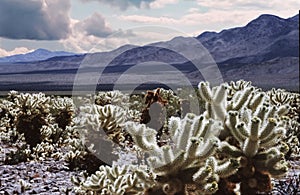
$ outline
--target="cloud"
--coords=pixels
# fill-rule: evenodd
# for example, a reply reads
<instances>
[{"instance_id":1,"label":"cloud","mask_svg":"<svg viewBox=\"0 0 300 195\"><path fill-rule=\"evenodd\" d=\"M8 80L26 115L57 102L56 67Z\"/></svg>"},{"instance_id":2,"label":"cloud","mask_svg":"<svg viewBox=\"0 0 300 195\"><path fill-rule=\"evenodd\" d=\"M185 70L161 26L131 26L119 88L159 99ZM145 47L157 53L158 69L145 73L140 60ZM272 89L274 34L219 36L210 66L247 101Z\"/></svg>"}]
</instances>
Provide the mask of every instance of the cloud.
<instances>
[{"instance_id":1,"label":"cloud","mask_svg":"<svg viewBox=\"0 0 300 195\"><path fill-rule=\"evenodd\" d=\"M104 38L93 36L87 36L81 33L76 33L78 34L73 34L67 39L59 41L64 45L64 46L67 50L80 53L93 52L98 52L109 51L121 46L125 44L129 44L128 38L124 37L108 37Z\"/></svg>"},{"instance_id":2,"label":"cloud","mask_svg":"<svg viewBox=\"0 0 300 195\"><path fill-rule=\"evenodd\" d=\"M300 6L300 2L297 0L289 0L288 2L284 3L280 0L259 1L252 2L254 1L250 0L221 0L223 1L217 0L196 0L198 4L198 5L210 8L210 9L229 10L238 9L242 9L246 11L257 10L267 10L280 11L284 11L284 9L289 10L293 9L294 10Z\"/></svg>"},{"instance_id":3,"label":"cloud","mask_svg":"<svg viewBox=\"0 0 300 195\"><path fill-rule=\"evenodd\" d=\"M199 8L191 7L193 8L188 9L188 13L195 13L199 12Z\"/></svg>"},{"instance_id":4,"label":"cloud","mask_svg":"<svg viewBox=\"0 0 300 195\"><path fill-rule=\"evenodd\" d=\"M94 13L94 14L86 19L83 20L76 23L74 27L75 29L75 31L82 32L83 32L87 35L92 35L98 37L106 37L114 32L113 31L108 25L107 25L103 16L98 13Z\"/></svg>"},{"instance_id":5,"label":"cloud","mask_svg":"<svg viewBox=\"0 0 300 195\"><path fill-rule=\"evenodd\" d=\"M128 38L137 36L130 30L121 30L123 29L114 30L106 23L104 17L98 13L94 13L94 14L87 18L83 20L79 21L80 20L71 19L71 23L70 25L72 30L68 38L60 41L67 50L75 52L86 53L84 52L107 51L112 50L124 44L128 44Z\"/></svg>"},{"instance_id":6,"label":"cloud","mask_svg":"<svg viewBox=\"0 0 300 195\"><path fill-rule=\"evenodd\" d=\"M157 17L142 15L124 15L119 18L121 19L127 21L139 23L148 24L174 24L180 22L180 21L175 19L171 17L161 16L162 17Z\"/></svg>"},{"instance_id":7,"label":"cloud","mask_svg":"<svg viewBox=\"0 0 300 195\"><path fill-rule=\"evenodd\" d=\"M178 25L178 26L183 25L188 26L199 25L199 27L206 25L206 26L210 26L211 24L222 23L228 23L235 24L236 22L240 22L240 16L244 16L242 11L237 11L230 12L222 11L215 11L212 13L210 12L206 13L202 13L196 12L194 9L194 11L187 14L178 19L176 18L164 16L160 17L141 15L124 15L119 18L126 21L128 21L142 24L153 25L169 25L170 27ZM232 16L235 16L239 18L235 18ZM219 16L222 15L222 17Z\"/></svg>"},{"instance_id":8,"label":"cloud","mask_svg":"<svg viewBox=\"0 0 300 195\"><path fill-rule=\"evenodd\" d=\"M9 56L18 54L22 54L34 51L32 50L31 50L25 47L18 47L11 51L8 51L4 49L0 48L0 57Z\"/></svg>"},{"instance_id":9,"label":"cloud","mask_svg":"<svg viewBox=\"0 0 300 195\"><path fill-rule=\"evenodd\" d=\"M149 4L150 8L155 8L153 9L158 8L162 8L169 4L174 4L178 3L179 0L156 0L154 1Z\"/></svg>"},{"instance_id":10,"label":"cloud","mask_svg":"<svg viewBox=\"0 0 300 195\"><path fill-rule=\"evenodd\" d=\"M70 4L70 0L28 0L24 1L16 0L2 0L0 8L0 36L5 38L12 39L20 39L43 40L56 40L63 39L67 37L70 31L69 24L70 24L69 11L71 6Z\"/></svg>"},{"instance_id":11,"label":"cloud","mask_svg":"<svg viewBox=\"0 0 300 195\"><path fill-rule=\"evenodd\" d=\"M126 10L127 8L132 6L138 8L149 8L149 5L150 3L156 1L154 0L80 0L83 2L87 2L96 1L100 3L104 3L109 5L113 7L117 7L121 9L122 10ZM169 1L171 0L166 0Z\"/></svg>"},{"instance_id":12,"label":"cloud","mask_svg":"<svg viewBox=\"0 0 300 195\"><path fill-rule=\"evenodd\" d=\"M205 31L220 31L224 29L236 27L245 25L262 14L273 14L285 18L290 17L298 13L296 7L300 7L300 1L295 0L291 0L295 4L282 4L282 2L278 0L266 1L262 1L258 3L254 3L250 0L225 0L221 1L217 0L197 0L198 7L193 7L182 13L179 18L178 15L170 16L160 16L138 15L123 15L119 18L127 22L132 22L141 25L162 25L166 27L176 28L188 32L190 36L197 36Z\"/></svg>"}]
</instances>

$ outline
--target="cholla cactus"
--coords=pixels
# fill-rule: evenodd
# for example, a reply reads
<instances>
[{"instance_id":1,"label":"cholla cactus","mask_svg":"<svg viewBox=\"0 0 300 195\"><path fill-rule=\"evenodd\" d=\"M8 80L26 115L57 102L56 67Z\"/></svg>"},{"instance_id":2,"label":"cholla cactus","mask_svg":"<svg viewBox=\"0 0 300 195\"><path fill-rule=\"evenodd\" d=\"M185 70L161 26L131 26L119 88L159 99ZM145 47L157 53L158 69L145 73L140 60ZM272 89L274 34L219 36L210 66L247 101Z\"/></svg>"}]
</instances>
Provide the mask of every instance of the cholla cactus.
<instances>
[{"instance_id":1,"label":"cholla cactus","mask_svg":"<svg viewBox=\"0 0 300 195\"><path fill-rule=\"evenodd\" d=\"M17 141L20 137L20 136L17 132L14 123L15 120L14 116L10 113L14 113L14 106L13 102L8 101L4 99L2 100L1 98L0 103L0 141L6 142L7 143L11 142L13 143Z\"/></svg>"},{"instance_id":2,"label":"cholla cactus","mask_svg":"<svg viewBox=\"0 0 300 195\"><path fill-rule=\"evenodd\" d=\"M252 86L252 82L250 81L239 80L235 82L233 81L231 81L228 87L228 95L227 99L230 100L231 100L235 93L239 91L243 90L248 87L251 87Z\"/></svg>"},{"instance_id":3,"label":"cholla cactus","mask_svg":"<svg viewBox=\"0 0 300 195\"><path fill-rule=\"evenodd\" d=\"M79 168L86 169L90 173L94 173L99 167L99 166L107 163L111 163L117 157L112 154L113 150L113 142L123 144L126 135L122 128L123 123L128 119L127 111L122 108L118 106L108 104L110 105L101 106L93 104L91 104L80 107L80 114L74 121L76 126L72 127L74 132L75 136L67 140L72 151L67 154L65 158L69 164L71 168ZM103 162L100 158L105 157L106 162ZM90 166L85 166L88 164Z\"/></svg>"},{"instance_id":4,"label":"cholla cactus","mask_svg":"<svg viewBox=\"0 0 300 195\"><path fill-rule=\"evenodd\" d=\"M41 131L40 129L42 141L45 141L50 143L62 145L64 141L64 140L68 138L72 132L72 129L70 128L65 129L65 130L59 127L60 126L56 123L52 124L42 126Z\"/></svg>"},{"instance_id":5,"label":"cholla cactus","mask_svg":"<svg viewBox=\"0 0 300 195\"><path fill-rule=\"evenodd\" d=\"M7 98L11 101L6 101L6 105L10 105L9 109L7 108L5 117L9 121L6 123L7 131L0 134L7 139L15 138L14 142L25 145L23 147L19 147L17 151L14 151L7 156L8 162L19 161L25 161L28 159L38 159L42 160L46 157L50 157L61 158L62 156L58 149L64 145L64 140L68 138L72 132L68 128L63 129L58 126L66 122L67 121L56 121L60 117L57 115L63 115L64 111L72 112L74 107L71 103L67 101L71 99L63 98L51 99L51 98L42 93L37 94L19 93L12 91ZM27 144L29 144L30 150L24 156L22 151ZM25 139L26 145L21 141L23 134ZM6 137L2 135L6 133ZM18 160L12 160L14 159L20 159ZM55 102L56 100L60 102Z\"/></svg>"},{"instance_id":6,"label":"cholla cactus","mask_svg":"<svg viewBox=\"0 0 300 195\"><path fill-rule=\"evenodd\" d=\"M80 126L87 129L87 133L90 134L96 131L101 133L102 131L102 136L104 136L104 132L110 139L120 142L124 140L124 138L122 132L122 125L127 119L128 116L125 110L118 106L112 105L99 106L94 104L95 105L87 105L80 108L82 116L78 116L81 118L78 121Z\"/></svg>"},{"instance_id":7,"label":"cholla cactus","mask_svg":"<svg viewBox=\"0 0 300 195\"><path fill-rule=\"evenodd\" d=\"M151 169L156 176L156 180L157 182L154 187L147 190L154 194L160 192L167 194L184 194L187 185L194 185L198 194L212 194L218 190L217 183L220 176L228 176L235 173L239 165L239 160L233 160L221 165L218 164L214 158L209 158L216 150L219 141L216 136L217 136L221 129L220 123L218 123L213 120L207 120L202 116L197 117L193 114L189 114L183 119L173 117L170 119L169 126L171 140L169 144L159 147L156 141L156 131L145 126L146 125L129 122L126 124L126 128L133 138L135 144L150 155L147 160Z\"/></svg>"},{"instance_id":8,"label":"cholla cactus","mask_svg":"<svg viewBox=\"0 0 300 195\"><path fill-rule=\"evenodd\" d=\"M142 96L134 95L130 96L117 91L98 93L93 101L93 94L86 98L73 98L83 106L76 108L71 98L48 97L41 93L37 94L21 94L11 91L7 100L0 100L0 133L1 141L14 142L13 146L18 149L6 154L5 163L18 163L29 159L42 160L48 157L58 159L62 157L63 146L69 146L69 150L64 156L71 169L84 169L89 176L85 175L84 179L76 178L72 179L78 193L85 194L114 194L118 195L137 194L153 195L158 194L177 195L186 194L232 194L235 185L240 183L240 191L242 195L254 194L271 190L271 178L279 178L287 172L288 164L284 158L299 156L299 119L300 95L282 90L275 90L264 92L245 81L237 81L210 88L209 83L201 82L198 87L198 94L193 97L185 97L179 96L184 92L179 90L177 94L169 90L160 89L146 92L146 102L142 102ZM194 103L200 103L201 111L194 114L186 112L193 110L182 109L182 98L186 100L197 99ZM116 150L131 154L125 167L121 162L129 158L121 158L117 161ZM149 121L144 121L146 114L153 120L156 128L151 128ZM158 108L159 112L151 112L150 106ZM80 113L74 117L75 110ZM112 167L104 166L112 163ZM189 104L189 108L196 107ZM143 165L129 165L139 163ZM134 156L136 151L138 155Z\"/></svg>"},{"instance_id":9,"label":"cholla cactus","mask_svg":"<svg viewBox=\"0 0 300 195\"><path fill-rule=\"evenodd\" d=\"M144 104L144 98L145 94L143 93L141 94L134 94L130 96L129 105L129 109L132 110L136 110L140 112L144 109L145 105Z\"/></svg>"},{"instance_id":10,"label":"cholla cactus","mask_svg":"<svg viewBox=\"0 0 300 195\"><path fill-rule=\"evenodd\" d=\"M48 158L52 157L52 154L55 154L56 148L59 146L51 144L48 142L43 142L38 144L32 149L32 153L31 156L35 159L42 160L46 160L44 159ZM59 155L58 157L60 157Z\"/></svg>"},{"instance_id":11,"label":"cholla cactus","mask_svg":"<svg viewBox=\"0 0 300 195\"><path fill-rule=\"evenodd\" d=\"M110 104L119 106L123 107L127 107L129 100L129 96L124 94L121 92L117 90L113 91L103 92L98 92L98 94L94 96L95 100L95 104L102 106L104 106Z\"/></svg>"},{"instance_id":12,"label":"cholla cactus","mask_svg":"<svg viewBox=\"0 0 300 195\"><path fill-rule=\"evenodd\" d=\"M226 106L227 106L226 102L227 96L227 86L224 84L219 87L216 87L211 90L209 86L209 83L205 82L200 82L198 86L200 95L202 99L206 102L206 110L205 114L206 118L210 118L221 121L224 121L226 116Z\"/></svg>"},{"instance_id":13,"label":"cholla cactus","mask_svg":"<svg viewBox=\"0 0 300 195\"><path fill-rule=\"evenodd\" d=\"M278 105L289 104L292 99L292 95L284 90L282 89L278 89L272 88L272 90L267 93L269 95L269 99L272 104L274 105Z\"/></svg>"},{"instance_id":14,"label":"cholla cactus","mask_svg":"<svg viewBox=\"0 0 300 195\"><path fill-rule=\"evenodd\" d=\"M181 102L180 98L176 95L175 95L173 91L169 89L170 90L168 90L161 88L160 89L160 95L163 99L167 101L166 108L167 112L167 116L168 118L172 116L180 116L181 108Z\"/></svg>"},{"instance_id":15,"label":"cholla cactus","mask_svg":"<svg viewBox=\"0 0 300 195\"><path fill-rule=\"evenodd\" d=\"M154 183L154 181L150 174L148 173L144 167L132 166L123 166L121 167L112 165L112 167L106 166L101 166L95 173L88 177L81 180L80 178L72 177L72 182L77 186L75 191L86 194L95 194L112 195L110 194L119 195L140 195L144 194L144 189L151 187Z\"/></svg>"},{"instance_id":16,"label":"cholla cactus","mask_svg":"<svg viewBox=\"0 0 300 195\"><path fill-rule=\"evenodd\" d=\"M45 96L46 95L42 93L34 94L28 94L30 93L22 94L16 96L14 99L15 105L14 115L16 128L19 133L24 133L25 140L30 146L32 148L42 141L40 129L48 123L46 119L50 112L49 108L50 98Z\"/></svg>"},{"instance_id":17,"label":"cholla cactus","mask_svg":"<svg viewBox=\"0 0 300 195\"><path fill-rule=\"evenodd\" d=\"M55 121L58 125L58 127L64 130L67 128L65 127L71 125L75 112L75 106L72 99L71 98L63 97L65 98L58 97L56 98L52 98L50 110L52 115L53 116Z\"/></svg>"},{"instance_id":18,"label":"cholla cactus","mask_svg":"<svg viewBox=\"0 0 300 195\"><path fill-rule=\"evenodd\" d=\"M223 141L217 156L228 158L241 158L242 166L237 173L230 177L233 183L241 182L241 194L254 194L258 191L269 191L271 188L270 182L272 177L279 177L285 174L288 168L287 164L284 160L284 156L289 150L288 145L282 142L286 132L287 126L283 119L285 115L289 112L290 106L286 104L278 105L270 105L267 99L266 93L260 91L245 82L241 81L237 84L241 85L230 98L226 98L232 90L237 88L232 82L230 87L223 84L210 90L209 84L202 82L199 85L199 91L202 99L206 101L206 110L204 114L208 118L212 118L221 122L224 128L219 137ZM263 186L258 184L263 182Z\"/></svg>"}]
</instances>

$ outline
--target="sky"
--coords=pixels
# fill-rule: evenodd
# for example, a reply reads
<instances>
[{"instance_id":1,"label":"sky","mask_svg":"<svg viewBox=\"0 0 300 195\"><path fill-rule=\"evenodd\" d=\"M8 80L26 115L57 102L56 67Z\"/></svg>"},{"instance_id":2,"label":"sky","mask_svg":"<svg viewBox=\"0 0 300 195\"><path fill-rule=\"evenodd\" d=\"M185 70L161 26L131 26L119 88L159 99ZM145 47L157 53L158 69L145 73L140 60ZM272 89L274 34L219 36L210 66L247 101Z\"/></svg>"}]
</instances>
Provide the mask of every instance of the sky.
<instances>
[{"instance_id":1,"label":"sky","mask_svg":"<svg viewBox=\"0 0 300 195\"><path fill-rule=\"evenodd\" d=\"M218 32L222 30L235 27L244 26L249 22L262 14L272 14L284 18L288 18L297 14L300 4L300 0L262 0L254 2L253 0L25 0L0 0L0 57L30 52L39 48L42 48L54 51L67 51L77 53L82 53L100 51L109 51L126 44L143 45L154 42L172 39L177 36L197 36L206 31L214 31Z\"/></svg>"}]
</instances>

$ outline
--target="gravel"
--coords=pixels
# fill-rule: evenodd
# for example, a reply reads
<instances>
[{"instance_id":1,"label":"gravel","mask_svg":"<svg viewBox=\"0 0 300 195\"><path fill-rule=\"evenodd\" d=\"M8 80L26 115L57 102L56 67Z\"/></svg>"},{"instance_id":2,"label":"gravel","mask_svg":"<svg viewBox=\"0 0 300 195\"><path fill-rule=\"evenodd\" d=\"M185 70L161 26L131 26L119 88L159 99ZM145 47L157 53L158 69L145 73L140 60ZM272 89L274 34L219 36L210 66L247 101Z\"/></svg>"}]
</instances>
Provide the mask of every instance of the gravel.
<instances>
[{"instance_id":1,"label":"gravel","mask_svg":"<svg viewBox=\"0 0 300 195\"><path fill-rule=\"evenodd\" d=\"M0 148L3 150L0 150L0 195L31 194L42 194L46 195L51 194L55 195L62 194L75 194L73 188L74 186L71 181L71 176L79 176L80 171L70 171L66 163L62 160L57 161L57 160L51 158L41 161L34 161L24 162L14 165L4 165L4 154L13 149L6 145L0 142ZM291 162L291 168L290 172L286 178L291 176L295 174L300 174L300 159ZM123 165L128 163L128 162L132 163L136 161L135 155L129 155L124 154L124 159L120 159L116 164ZM24 183L23 188L21 183Z\"/></svg>"},{"instance_id":2,"label":"gravel","mask_svg":"<svg viewBox=\"0 0 300 195\"><path fill-rule=\"evenodd\" d=\"M4 159L4 151L8 151L12 148L7 147L7 145L0 144L2 150L0 153L0 195L28 194L75 194L73 190L72 191L73 185L70 178L73 176L78 176L80 171L70 171L66 163L62 160L57 161L57 160L51 158L41 161L34 161L24 162L14 165L6 165L3 163ZM21 182L24 184L22 188Z\"/></svg>"}]
</instances>

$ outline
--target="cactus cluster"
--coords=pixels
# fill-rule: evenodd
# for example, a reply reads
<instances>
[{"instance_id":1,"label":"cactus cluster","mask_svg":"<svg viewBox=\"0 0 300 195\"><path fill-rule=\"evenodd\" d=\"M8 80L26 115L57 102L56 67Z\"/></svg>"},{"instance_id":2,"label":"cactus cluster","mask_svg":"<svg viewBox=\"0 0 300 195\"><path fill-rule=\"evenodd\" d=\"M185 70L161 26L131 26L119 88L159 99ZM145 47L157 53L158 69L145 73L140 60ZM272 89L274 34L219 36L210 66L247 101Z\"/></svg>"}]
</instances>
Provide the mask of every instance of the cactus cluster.
<instances>
[{"instance_id":1,"label":"cactus cluster","mask_svg":"<svg viewBox=\"0 0 300 195\"><path fill-rule=\"evenodd\" d=\"M218 190L217 186L218 178L227 175L233 174L239 165L237 161L229 161L229 163L222 163L220 166L218 163L212 156L217 149L219 140L216 136L221 129L220 124L207 120L202 116L198 117L193 114L189 114L183 119L176 117L172 117L169 123L170 139L169 143L161 147L156 143L156 131L143 125L130 122L126 124L128 130L137 146L148 153L149 157L147 160L149 166L156 176L156 184L150 189L147 190L154 194L162 192L166 194L182 194L185 192L187 185L194 185L196 193L212 194ZM225 172L225 168L231 169Z\"/></svg>"},{"instance_id":2,"label":"cactus cluster","mask_svg":"<svg viewBox=\"0 0 300 195\"><path fill-rule=\"evenodd\" d=\"M166 128L169 133L168 140L162 145L157 138L158 130L147 125L130 121L125 123L125 129L130 134L135 145L145 153L147 166L155 180L151 187L147 188L145 194L220 194L233 193L234 186L240 185L240 194L254 194L258 192L267 192L272 189L271 178L279 178L287 173L289 165L284 156L291 150L289 144L284 142L287 135L287 129L292 126L288 123L294 120L287 116L291 108L288 102L284 101L280 104L274 105L269 99L270 95L258 88L253 87L249 82L240 81L236 83L226 84L210 88L209 83L201 82L198 88L201 100L199 101L205 102L205 110L200 116L190 113L183 118L177 117L167 117L168 122ZM157 102L162 106L167 105L167 101L160 95L160 91L147 94L149 106ZM106 182L111 182L116 179L109 178ZM87 188L86 183L81 188Z\"/></svg>"},{"instance_id":3,"label":"cactus cluster","mask_svg":"<svg viewBox=\"0 0 300 195\"><path fill-rule=\"evenodd\" d=\"M71 98L47 96L42 93L35 94L10 92L7 98L0 100L0 134L1 142L10 143L17 149L6 154L6 163L18 163L29 159L42 160L46 158L63 159L68 163L70 169L83 169L81 177L73 177L74 189L79 194L114 194L118 195L139 194L164 194L168 195L195 194L203 195L216 194L234 194L237 188L241 195L255 194L259 192L269 193L272 189L272 179L277 179L283 177L291 166L287 159L294 159L300 156L299 143L300 128L299 117L300 95L276 88L266 92L241 79L240 81L225 83L211 88L208 82L200 82L196 90L185 98L183 90L178 90L176 95L172 90L158 89L142 94L127 95L119 91L100 92L93 96ZM122 155L135 156L134 160L122 164ZM199 107L198 112L193 113L195 105Z\"/></svg>"},{"instance_id":4,"label":"cactus cluster","mask_svg":"<svg viewBox=\"0 0 300 195\"><path fill-rule=\"evenodd\" d=\"M119 195L127 194L130 195L144 195L144 190L148 188L153 185L154 181L150 174L145 170L145 167L133 166L121 166L123 167L115 166L110 167L108 166L101 166L95 173L90 176L83 174L81 178L79 177L72 177L72 182L76 185L75 189L76 193L80 194L84 194L88 193L95 194L112 195L110 194Z\"/></svg>"},{"instance_id":5,"label":"cactus cluster","mask_svg":"<svg viewBox=\"0 0 300 195\"><path fill-rule=\"evenodd\" d=\"M48 157L61 158L62 156L58 150L64 145L65 139L72 133L67 130L67 126L71 125L74 113L74 106L71 98L50 97L42 93L33 94L25 93L19 93L15 91L10 91L6 100L2 100L0 104L1 112L1 141L10 142L12 146L16 148L16 150L10 151L6 156L5 162L8 164L15 164L19 162L26 161L29 159L37 159L42 160Z\"/></svg>"},{"instance_id":6,"label":"cactus cluster","mask_svg":"<svg viewBox=\"0 0 300 195\"><path fill-rule=\"evenodd\" d=\"M284 156L289 150L289 146L281 141L284 138L287 126L282 118L289 112L290 105L286 104L275 106L270 104L267 100L267 94L249 85L245 86L234 94L231 98L227 99L227 88L226 84L210 89L209 84L201 82L199 88L201 96L206 102L207 109L205 113L207 117L215 119L223 123L223 130L220 135L221 142L218 154L220 158L241 158L241 165L237 173L226 179L228 182L237 183L241 185L240 189L243 194L254 194L258 191L266 192L271 190L271 177L279 177L285 174L288 169L288 164L285 160ZM264 182L264 185L259 184Z\"/></svg>"}]
</instances>

